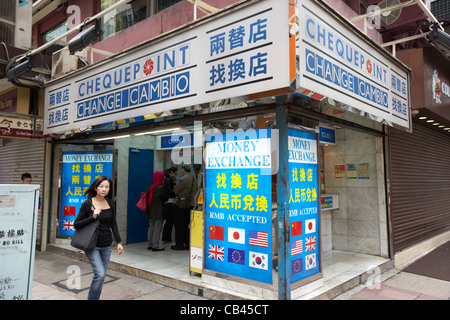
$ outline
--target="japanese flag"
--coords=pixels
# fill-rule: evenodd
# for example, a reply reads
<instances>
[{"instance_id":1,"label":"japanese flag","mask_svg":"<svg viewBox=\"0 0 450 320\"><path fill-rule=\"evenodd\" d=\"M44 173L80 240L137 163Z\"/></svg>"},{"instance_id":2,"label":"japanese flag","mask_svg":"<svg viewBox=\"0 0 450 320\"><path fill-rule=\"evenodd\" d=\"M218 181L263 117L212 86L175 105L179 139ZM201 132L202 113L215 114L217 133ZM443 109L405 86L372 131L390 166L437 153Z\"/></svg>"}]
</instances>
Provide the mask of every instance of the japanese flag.
<instances>
[{"instance_id":1,"label":"japanese flag","mask_svg":"<svg viewBox=\"0 0 450 320\"><path fill-rule=\"evenodd\" d=\"M228 228L228 242L238 243L241 244L245 244L245 229L233 228Z\"/></svg>"},{"instance_id":2,"label":"japanese flag","mask_svg":"<svg viewBox=\"0 0 450 320\"><path fill-rule=\"evenodd\" d=\"M305 220L305 234L313 233L316 232L316 219L307 219L309 220Z\"/></svg>"}]
</instances>

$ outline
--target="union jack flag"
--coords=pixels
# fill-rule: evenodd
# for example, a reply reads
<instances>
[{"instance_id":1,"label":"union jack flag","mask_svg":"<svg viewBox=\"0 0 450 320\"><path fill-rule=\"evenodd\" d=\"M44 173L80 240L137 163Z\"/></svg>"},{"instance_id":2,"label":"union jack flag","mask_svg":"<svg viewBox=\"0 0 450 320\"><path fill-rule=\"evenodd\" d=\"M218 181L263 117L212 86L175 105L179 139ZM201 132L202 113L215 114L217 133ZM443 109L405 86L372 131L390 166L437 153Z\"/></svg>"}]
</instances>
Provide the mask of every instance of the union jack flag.
<instances>
[{"instance_id":1,"label":"union jack flag","mask_svg":"<svg viewBox=\"0 0 450 320\"><path fill-rule=\"evenodd\" d=\"M312 236L314 237L306 237L305 242L305 252L311 251L316 249L316 236Z\"/></svg>"},{"instance_id":2,"label":"union jack flag","mask_svg":"<svg viewBox=\"0 0 450 320\"><path fill-rule=\"evenodd\" d=\"M74 222L75 221L69 220L63 220L63 230L66 230L71 231L69 230L75 231L74 224L73 226Z\"/></svg>"},{"instance_id":3,"label":"union jack flag","mask_svg":"<svg viewBox=\"0 0 450 320\"><path fill-rule=\"evenodd\" d=\"M224 261L224 247L222 246L218 247L220 246L215 245L213 246L209 244L208 254L209 254L208 258L212 258L212 259Z\"/></svg>"}]
</instances>

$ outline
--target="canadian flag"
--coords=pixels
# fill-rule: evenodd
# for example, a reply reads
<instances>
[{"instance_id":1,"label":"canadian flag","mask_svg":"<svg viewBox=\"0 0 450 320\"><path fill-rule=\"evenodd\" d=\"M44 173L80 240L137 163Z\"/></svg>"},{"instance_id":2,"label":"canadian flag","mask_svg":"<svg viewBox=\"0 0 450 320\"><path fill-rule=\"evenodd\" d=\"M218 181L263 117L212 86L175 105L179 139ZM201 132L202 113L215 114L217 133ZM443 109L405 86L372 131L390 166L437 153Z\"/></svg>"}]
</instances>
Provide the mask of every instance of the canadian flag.
<instances>
[{"instance_id":1,"label":"canadian flag","mask_svg":"<svg viewBox=\"0 0 450 320\"><path fill-rule=\"evenodd\" d=\"M228 228L228 242L232 242L241 244L245 244L245 229L233 228Z\"/></svg>"},{"instance_id":2,"label":"canadian flag","mask_svg":"<svg viewBox=\"0 0 450 320\"><path fill-rule=\"evenodd\" d=\"M309 219L305 220L305 234L314 233L316 232L316 219Z\"/></svg>"}]
</instances>

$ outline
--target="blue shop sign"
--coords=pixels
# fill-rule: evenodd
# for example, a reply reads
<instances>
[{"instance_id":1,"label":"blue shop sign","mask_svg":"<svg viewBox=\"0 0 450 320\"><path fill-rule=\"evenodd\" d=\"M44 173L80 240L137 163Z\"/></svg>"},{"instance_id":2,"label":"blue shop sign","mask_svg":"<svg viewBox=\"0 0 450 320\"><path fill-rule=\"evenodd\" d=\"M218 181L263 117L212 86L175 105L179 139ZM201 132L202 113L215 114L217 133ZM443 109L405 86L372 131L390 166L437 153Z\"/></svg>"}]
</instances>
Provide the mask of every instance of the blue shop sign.
<instances>
[{"instance_id":1,"label":"blue shop sign","mask_svg":"<svg viewBox=\"0 0 450 320\"><path fill-rule=\"evenodd\" d=\"M74 226L74 222L82 204L87 198L84 194L87 189L94 181L99 176L103 175L112 178L113 151L80 151L78 152L63 152L62 171L61 198L60 217L59 235L64 236L73 236L75 230Z\"/></svg>"},{"instance_id":2,"label":"blue shop sign","mask_svg":"<svg viewBox=\"0 0 450 320\"><path fill-rule=\"evenodd\" d=\"M336 133L334 129L331 129L323 127L319 127L320 133L320 142L325 143L335 144L336 142Z\"/></svg>"},{"instance_id":3,"label":"blue shop sign","mask_svg":"<svg viewBox=\"0 0 450 320\"><path fill-rule=\"evenodd\" d=\"M205 268L213 271L272 284L272 190L270 130L266 129L229 133L208 135L206 139L205 176Z\"/></svg>"}]
</instances>

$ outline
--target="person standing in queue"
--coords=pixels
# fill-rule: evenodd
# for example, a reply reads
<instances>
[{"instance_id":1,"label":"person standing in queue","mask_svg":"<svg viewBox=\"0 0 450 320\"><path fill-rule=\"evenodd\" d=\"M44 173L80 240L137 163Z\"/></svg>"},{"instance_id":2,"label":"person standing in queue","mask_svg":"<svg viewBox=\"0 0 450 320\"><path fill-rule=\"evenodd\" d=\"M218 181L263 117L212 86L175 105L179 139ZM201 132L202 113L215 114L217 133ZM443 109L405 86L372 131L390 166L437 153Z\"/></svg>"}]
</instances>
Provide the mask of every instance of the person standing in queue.
<instances>
[{"instance_id":1,"label":"person standing in queue","mask_svg":"<svg viewBox=\"0 0 450 320\"><path fill-rule=\"evenodd\" d=\"M173 167L165 170L165 175L164 184L169 192L169 198L165 204L165 214L166 216L162 234L162 241L166 243L172 243L172 231L174 223L173 222L173 216L175 197L173 190L176 183L177 168L173 166Z\"/></svg>"},{"instance_id":2,"label":"person standing in queue","mask_svg":"<svg viewBox=\"0 0 450 320\"><path fill-rule=\"evenodd\" d=\"M110 178L105 176L98 176L85 192L89 199L84 201L80 208L79 213L74 223L74 228L79 229L91 223L97 218L99 222L97 243L95 249L91 251L86 251L85 253L90 262L94 272L94 276L91 283L88 295L88 300L98 300L101 294L112 250L112 232L117 243L117 251L120 256L124 251L116 220L116 212L114 203L112 199L112 182Z\"/></svg>"},{"instance_id":3,"label":"person standing in queue","mask_svg":"<svg viewBox=\"0 0 450 320\"><path fill-rule=\"evenodd\" d=\"M198 188L197 182L191 173L191 166L186 164L181 166L181 171L182 177L178 181L174 188L174 192L176 196L175 201L174 215L175 235L175 245L170 248L174 250L189 250L190 245L189 240L190 211L194 204L194 197L197 192ZM181 202L185 199L189 199L190 203L189 207L185 208L181 208Z\"/></svg>"},{"instance_id":4,"label":"person standing in queue","mask_svg":"<svg viewBox=\"0 0 450 320\"><path fill-rule=\"evenodd\" d=\"M169 191L164 184L164 173L161 171L156 171L153 175L153 184L149 187L148 194L148 204L146 212L146 216L149 220L148 239L148 250L156 251L160 251L165 250L159 244L161 233L164 221L164 203L168 200L169 196Z\"/></svg>"}]
</instances>

